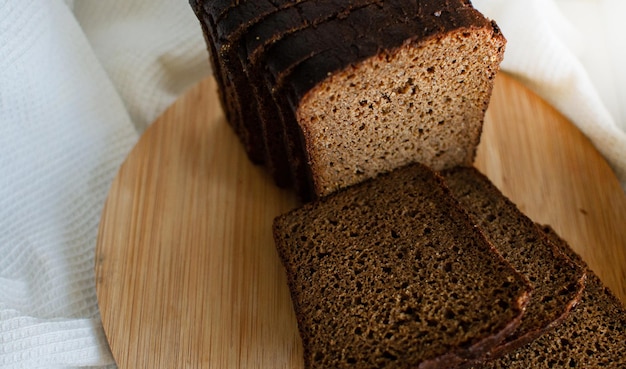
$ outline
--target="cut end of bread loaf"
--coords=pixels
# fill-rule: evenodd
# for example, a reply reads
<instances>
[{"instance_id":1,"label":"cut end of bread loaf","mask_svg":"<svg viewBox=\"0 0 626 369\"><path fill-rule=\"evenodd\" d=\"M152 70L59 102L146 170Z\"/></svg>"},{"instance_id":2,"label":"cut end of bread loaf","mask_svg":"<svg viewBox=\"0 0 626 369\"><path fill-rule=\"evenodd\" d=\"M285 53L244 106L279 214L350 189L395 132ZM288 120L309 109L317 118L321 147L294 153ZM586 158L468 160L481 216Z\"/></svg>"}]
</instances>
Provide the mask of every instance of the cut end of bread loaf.
<instances>
[{"instance_id":1,"label":"cut end of bread loaf","mask_svg":"<svg viewBox=\"0 0 626 369\"><path fill-rule=\"evenodd\" d=\"M420 39L418 43L408 41L398 48L386 51L336 72L310 90L303 98L297 110L297 119L303 134L313 179L316 195L322 196L411 162L423 163L436 170L472 163L480 137L484 115L488 105L495 76L504 52L505 40L493 24L488 27L459 29L430 39Z\"/></svg>"}]
</instances>

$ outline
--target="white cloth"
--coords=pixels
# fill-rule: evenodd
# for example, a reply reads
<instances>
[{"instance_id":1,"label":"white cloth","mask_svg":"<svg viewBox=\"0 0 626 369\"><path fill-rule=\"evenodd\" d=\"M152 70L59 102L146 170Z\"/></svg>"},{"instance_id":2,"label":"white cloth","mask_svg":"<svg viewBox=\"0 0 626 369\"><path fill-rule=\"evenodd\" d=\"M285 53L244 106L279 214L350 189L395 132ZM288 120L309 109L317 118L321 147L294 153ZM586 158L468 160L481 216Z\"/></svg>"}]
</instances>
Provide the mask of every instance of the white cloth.
<instances>
[{"instance_id":1,"label":"white cloth","mask_svg":"<svg viewBox=\"0 0 626 369\"><path fill-rule=\"evenodd\" d=\"M558 0L554 2L547 0L474 0L475 6L498 23L508 41L502 68L516 76L539 95L569 118L591 141L610 164L626 191L626 104L626 72L623 68L626 57L626 24L619 17L626 13L626 3L622 0Z\"/></svg>"},{"instance_id":2,"label":"white cloth","mask_svg":"<svg viewBox=\"0 0 626 369\"><path fill-rule=\"evenodd\" d=\"M113 177L143 129L192 84L209 74L207 56L197 20L186 1L162 0L76 1L67 3L60 0L0 0L0 368L52 368L112 365L113 361L105 340L97 307L94 276L94 252L100 214Z\"/></svg>"},{"instance_id":3,"label":"white cloth","mask_svg":"<svg viewBox=\"0 0 626 369\"><path fill-rule=\"evenodd\" d=\"M162 0L0 0L0 368L115 366L102 331L96 300L93 268L98 222L109 187L120 165L144 129L190 86L210 73L201 29L186 1ZM498 21L509 41L503 66L572 119L608 159L626 189L626 114L624 105L626 74L620 67L625 60L624 27L618 17L625 12L623 0L476 0L476 6Z\"/></svg>"}]
</instances>

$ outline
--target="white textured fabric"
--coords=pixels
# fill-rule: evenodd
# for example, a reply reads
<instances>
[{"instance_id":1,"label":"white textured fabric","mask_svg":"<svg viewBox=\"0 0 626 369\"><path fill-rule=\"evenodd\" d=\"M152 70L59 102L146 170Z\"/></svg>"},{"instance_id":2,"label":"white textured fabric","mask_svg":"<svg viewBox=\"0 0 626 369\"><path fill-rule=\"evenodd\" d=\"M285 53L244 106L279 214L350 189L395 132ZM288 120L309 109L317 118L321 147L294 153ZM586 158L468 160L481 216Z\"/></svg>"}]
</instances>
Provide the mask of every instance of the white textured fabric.
<instances>
[{"instance_id":1,"label":"white textured fabric","mask_svg":"<svg viewBox=\"0 0 626 369\"><path fill-rule=\"evenodd\" d=\"M546 0L473 0L475 6L498 23L508 41L502 68L516 76L576 124L606 158L620 180L622 187L626 190L626 87L626 73L623 68L626 57L626 24L618 17L626 13L626 3L622 0L558 0L554 2Z\"/></svg>"},{"instance_id":2,"label":"white textured fabric","mask_svg":"<svg viewBox=\"0 0 626 369\"><path fill-rule=\"evenodd\" d=\"M52 368L113 365L98 314L94 276L94 253L99 219L110 184L120 165L145 127L194 82L198 81L209 73L207 57L198 23L185 1L129 0L110 1L0 0L0 368Z\"/></svg>"},{"instance_id":3,"label":"white textured fabric","mask_svg":"<svg viewBox=\"0 0 626 369\"><path fill-rule=\"evenodd\" d=\"M0 0L0 368L54 368L115 366L102 331L95 294L93 260L100 213L113 177L140 134L175 98L209 73L207 55L198 24L185 0ZM503 66L571 118L608 159L626 186L626 114L624 105L626 74L619 67L625 63L624 27L618 17L626 11L623 0L474 0L477 7L498 21L509 42Z\"/></svg>"}]
</instances>

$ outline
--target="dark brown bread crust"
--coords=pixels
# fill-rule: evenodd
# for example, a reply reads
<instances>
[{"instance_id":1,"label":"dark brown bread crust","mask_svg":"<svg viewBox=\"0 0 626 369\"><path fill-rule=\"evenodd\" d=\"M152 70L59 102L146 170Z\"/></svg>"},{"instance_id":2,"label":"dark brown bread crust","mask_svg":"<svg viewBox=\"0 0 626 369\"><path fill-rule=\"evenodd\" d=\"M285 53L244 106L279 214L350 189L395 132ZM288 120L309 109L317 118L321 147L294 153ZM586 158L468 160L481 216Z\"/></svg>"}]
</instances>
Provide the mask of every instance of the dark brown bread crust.
<instances>
[{"instance_id":1,"label":"dark brown bread crust","mask_svg":"<svg viewBox=\"0 0 626 369\"><path fill-rule=\"evenodd\" d=\"M191 5L199 19L207 42L216 79L222 95L222 102L228 121L233 127L243 143L249 158L255 163L259 164L266 163L271 171L276 182L279 186L284 187L290 184L291 176L287 167L276 164L271 160L271 153L266 152L268 147L265 143L265 139L256 109L255 100L249 101L244 99L239 95L243 92L238 86L238 79L242 78L243 70L232 70L230 60L236 59L237 51L238 40L245 32L247 28L261 21L264 17L296 5L302 1L266 0L244 1L206 1L190 0ZM279 152L273 157L285 157L284 150L280 151L280 146L271 145L269 148Z\"/></svg>"},{"instance_id":2,"label":"dark brown bread crust","mask_svg":"<svg viewBox=\"0 0 626 369\"><path fill-rule=\"evenodd\" d=\"M534 291L525 316L518 330L490 353L490 357L498 357L515 349L533 340L559 324L567 317L570 311L580 301L586 276L583 268L572 262L568 257L549 241L545 234L490 182L488 178L472 167L459 167L442 173L446 184L452 193L467 211L474 224L482 229L487 238L513 267L529 279L533 285Z\"/></svg>"},{"instance_id":3,"label":"dark brown bread crust","mask_svg":"<svg viewBox=\"0 0 626 369\"><path fill-rule=\"evenodd\" d=\"M240 1L234 0L213 0L209 6L213 8L218 8L219 12L217 13L215 18L217 22L234 25L235 27L237 22L252 20L256 15L257 9L270 8L272 7L278 9L288 7L307 0L244 0ZM232 13L235 13L234 17Z\"/></svg>"},{"instance_id":4,"label":"dark brown bread crust","mask_svg":"<svg viewBox=\"0 0 626 369\"><path fill-rule=\"evenodd\" d=\"M234 41L233 37L239 37L252 25L260 22L263 18L280 10L286 7L285 4L295 4L295 2L288 2L278 5L266 0L257 0L255 1L247 1L229 9L223 16L216 20L218 39L220 43Z\"/></svg>"},{"instance_id":5,"label":"dark brown bread crust","mask_svg":"<svg viewBox=\"0 0 626 369\"><path fill-rule=\"evenodd\" d=\"M276 114L273 102L259 92L259 88L254 81L255 77L247 63L247 55L245 46L252 35L261 44L271 41L275 37L291 28L299 26L293 24L295 8L288 8L266 17L264 22L256 23L239 41L240 46L231 57L231 62L239 76L239 86L241 91L242 99L249 102L253 107L259 123L262 127L268 154L268 162L271 163L270 172L283 173L286 182L292 185L294 181L282 130L276 124ZM273 22L273 31L276 35L261 38L262 34L259 30Z\"/></svg>"},{"instance_id":6,"label":"dark brown bread crust","mask_svg":"<svg viewBox=\"0 0 626 369\"><path fill-rule=\"evenodd\" d=\"M277 250L286 269L304 348L306 368L338 368L349 367L370 368L403 367L426 368L450 368L467 359L479 357L505 337L517 325L529 292L527 282L496 253L477 228L471 226L466 214L459 208L437 175L424 166L412 165L341 191L277 218L273 224Z\"/></svg>"},{"instance_id":7,"label":"dark brown bread crust","mask_svg":"<svg viewBox=\"0 0 626 369\"><path fill-rule=\"evenodd\" d=\"M246 6L242 5L228 13L233 16L225 18L225 23L218 26L222 43L219 51L222 64L233 82L233 88L241 105L246 108L242 116L243 123L258 137L258 144L262 144L265 148L265 162L277 185L284 187L291 185L292 181L292 174L286 158L286 151L282 137L271 131L260 113L263 103L258 101L254 93L254 86L250 85L244 66L239 58L245 36L250 29L261 23L263 19L282 16L292 12L292 8L276 8L272 3L259 10L240 13L236 11ZM276 32L281 31L277 24ZM231 18L235 20L228 23Z\"/></svg>"},{"instance_id":8,"label":"dark brown bread crust","mask_svg":"<svg viewBox=\"0 0 626 369\"><path fill-rule=\"evenodd\" d=\"M286 157L283 140L275 135L265 134L262 123L258 117L256 99L249 97L251 88L243 88L241 81L245 79L245 74L237 58L241 36L245 35L246 30L259 22L265 17L296 5L299 1L269 1L265 0L251 1L216 1L199 3L192 0L192 6L202 24L214 67L214 73L221 91L225 97L222 102L227 118L237 133L245 147L249 157L254 163L265 163L276 183L281 187L286 187L290 185L292 176L284 158ZM271 142L268 146L267 142L268 138Z\"/></svg>"},{"instance_id":9,"label":"dark brown bread crust","mask_svg":"<svg viewBox=\"0 0 626 369\"><path fill-rule=\"evenodd\" d=\"M535 369L552 368L626 368L626 355L623 351L626 347L626 308L603 284L599 278L551 227L544 226L544 230L552 242L571 259L586 269L587 278L586 287L580 302L563 324L527 345L496 360L485 362L473 368L500 369L522 369L531 368Z\"/></svg>"},{"instance_id":10,"label":"dark brown bread crust","mask_svg":"<svg viewBox=\"0 0 626 369\"><path fill-rule=\"evenodd\" d=\"M220 50L221 46L217 41L217 28L213 16L205 9L210 8L209 4L195 0L190 0L190 4L201 24L208 49L214 76L218 85L220 100L228 122L232 127L242 143L249 159L256 164L263 164L265 159L265 147L259 137L261 137L258 126L253 126L251 130L242 117L242 109L232 82L220 58Z\"/></svg>"},{"instance_id":11,"label":"dark brown bread crust","mask_svg":"<svg viewBox=\"0 0 626 369\"><path fill-rule=\"evenodd\" d=\"M278 187L287 187L291 185L292 177L288 164L284 159L286 155L282 138L268 133L258 112L259 106L251 91L253 87L245 85L245 72L238 59L241 39L249 29L267 17L288 12L289 8L298 3L298 1L278 1L259 0L238 2L222 12L216 23L220 57L223 69L232 83L233 93L236 97L242 110L240 114L240 125L244 126L251 138L251 145L259 147L255 152L264 154L264 162Z\"/></svg>"},{"instance_id":12,"label":"dark brown bread crust","mask_svg":"<svg viewBox=\"0 0 626 369\"><path fill-rule=\"evenodd\" d=\"M387 0L350 14L333 22L329 22L314 28L310 28L282 40L271 47L267 52L267 70L275 81L284 70L305 59L307 55L317 54L324 50L333 50L334 58L319 57L313 60L308 60L307 66L296 69L292 68L293 74L287 78L296 101L302 99L309 90L332 73L346 66L377 54L380 50L390 50L409 42L419 44L420 40L427 40L439 37L454 30L493 27L495 33L501 35L499 28L471 6L469 2L464 0L440 1L391 1Z\"/></svg>"},{"instance_id":13,"label":"dark brown bread crust","mask_svg":"<svg viewBox=\"0 0 626 369\"><path fill-rule=\"evenodd\" d=\"M294 8L307 0L290 1L280 0L239 1L222 12L217 23L217 33L220 44L219 51L222 65L232 83L233 92L242 108L240 125L244 126L253 140L252 145L263 146L265 156L264 161L276 184L281 187L287 187L291 185L293 176L288 161L282 131L273 130L267 126L267 121L261 113L264 103L258 101L254 94L254 87L249 84L246 78L245 68L238 57L242 50L242 45L245 44L243 37L247 35L248 30L253 31L258 24L273 23L273 32L282 33L282 27L289 27L285 24L281 24L280 19L293 14ZM266 115L273 119L271 113Z\"/></svg>"},{"instance_id":14,"label":"dark brown bread crust","mask_svg":"<svg viewBox=\"0 0 626 369\"><path fill-rule=\"evenodd\" d=\"M221 20L225 14L233 8L239 5L241 1L235 0L213 0L208 2L205 2L204 6L208 14L210 14L213 19L217 20ZM191 0L196 1L204 2L203 0Z\"/></svg>"},{"instance_id":15,"label":"dark brown bread crust","mask_svg":"<svg viewBox=\"0 0 626 369\"><path fill-rule=\"evenodd\" d=\"M202 31L208 50L211 67L218 86L218 95L221 104L224 108L224 112L227 116L227 120L230 122L232 121L228 115L231 114L231 109L226 108L228 103L225 94L225 82L223 81L221 67L216 48L212 36L213 32L210 28L214 28L209 20L205 21L202 7L201 0L189 0L192 9L199 19Z\"/></svg>"}]
</instances>

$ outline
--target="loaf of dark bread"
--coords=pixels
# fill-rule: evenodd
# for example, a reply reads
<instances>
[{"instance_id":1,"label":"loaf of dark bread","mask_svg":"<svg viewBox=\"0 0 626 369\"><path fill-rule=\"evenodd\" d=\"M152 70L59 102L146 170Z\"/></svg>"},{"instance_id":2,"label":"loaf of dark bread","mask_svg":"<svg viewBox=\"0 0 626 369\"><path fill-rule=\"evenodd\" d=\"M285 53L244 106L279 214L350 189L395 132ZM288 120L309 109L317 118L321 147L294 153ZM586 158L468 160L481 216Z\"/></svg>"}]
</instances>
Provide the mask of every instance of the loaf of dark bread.
<instances>
[{"instance_id":1,"label":"loaf of dark bread","mask_svg":"<svg viewBox=\"0 0 626 369\"><path fill-rule=\"evenodd\" d=\"M559 326L527 345L496 360L485 362L474 368L499 369L511 369L574 368L626 368L626 307L606 288L598 277L570 247L549 227L545 227L545 231L552 241L556 245L573 260L586 270L587 277L586 286L580 302L565 321Z\"/></svg>"},{"instance_id":2,"label":"loaf of dark bread","mask_svg":"<svg viewBox=\"0 0 626 369\"><path fill-rule=\"evenodd\" d=\"M421 162L438 169L472 163L495 76L504 51L505 40L496 25L475 11L468 0L435 1L383 0L332 1L328 0L277 1L217 1L190 0L203 26L215 64L219 64L223 103L229 119L240 119L233 123L250 155L264 155L255 162L267 162L283 186L292 181L303 199L324 195L411 162ZM277 172L293 179L278 178Z\"/></svg>"},{"instance_id":3,"label":"loaf of dark bread","mask_svg":"<svg viewBox=\"0 0 626 369\"><path fill-rule=\"evenodd\" d=\"M575 263L550 241L531 219L526 216L492 184L490 180L473 167L458 167L442 172L446 185L468 213L474 224L481 228L486 237L509 263L523 275L529 279L533 287L533 295L526 309L526 313L519 328L500 345L488 354L492 357L498 357L537 338L560 323L580 300L586 276L584 269Z\"/></svg>"},{"instance_id":4,"label":"loaf of dark bread","mask_svg":"<svg viewBox=\"0 0 626 369\"><path fill-rule=\"evenodd\" d=\"M337 192L277 218L273 229L278 252L286 271L303 344L305 368L406 368L448 368L483 355L500 342L517 327L529 294L529 284L490 245L452 198L438 176L428 168L415 164Z\"/></svg>"}]
</instances>

